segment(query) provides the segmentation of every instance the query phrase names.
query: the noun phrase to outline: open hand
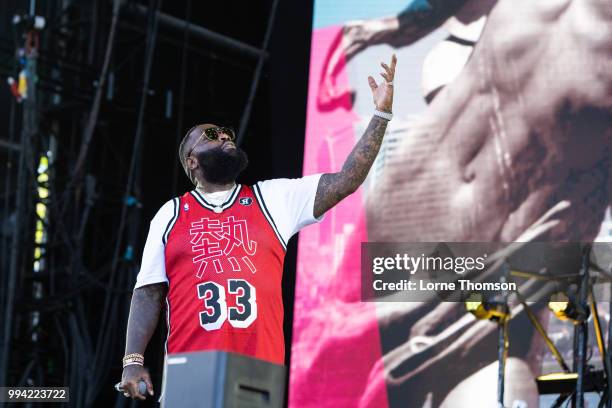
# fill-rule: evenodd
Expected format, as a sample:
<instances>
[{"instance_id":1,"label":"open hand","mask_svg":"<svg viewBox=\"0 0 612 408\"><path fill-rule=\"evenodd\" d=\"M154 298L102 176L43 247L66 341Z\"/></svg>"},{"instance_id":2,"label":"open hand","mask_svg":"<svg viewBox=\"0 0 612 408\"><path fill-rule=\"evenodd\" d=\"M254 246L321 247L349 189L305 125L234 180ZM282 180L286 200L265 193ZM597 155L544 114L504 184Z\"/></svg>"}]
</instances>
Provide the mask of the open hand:
<instances>
[{"instance_id":1,"label":"open hand","mask_svg":"<svg viewBox=\"0 0 612 408\"><path fill-rule=\"evenodd\" d=\"M373 94L373 100L378 110L386 112L392 112L393 94L393 83L397 59L395 54L393 54L390 66L384 63L381 64L385 71L380 73L384 80L378 85L372 76L368 76L368 82Z\"/></svg>"}]
</instances>

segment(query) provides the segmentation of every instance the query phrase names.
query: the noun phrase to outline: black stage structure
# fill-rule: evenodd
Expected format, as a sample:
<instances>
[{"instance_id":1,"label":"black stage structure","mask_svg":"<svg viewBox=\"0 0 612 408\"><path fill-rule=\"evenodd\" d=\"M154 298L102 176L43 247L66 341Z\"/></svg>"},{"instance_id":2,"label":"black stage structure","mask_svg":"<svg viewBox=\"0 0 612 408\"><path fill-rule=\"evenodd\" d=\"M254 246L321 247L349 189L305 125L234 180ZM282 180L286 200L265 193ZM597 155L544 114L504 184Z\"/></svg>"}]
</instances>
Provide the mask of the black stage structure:
<instances>
[{"instance_id":1,"label":"black stage structure","mask_svg":"<svg viewBox=\"0 0 612 408\"><path fill-rule=\"evenodd\" d=\"M280 0L204 2L192 0L170 1L157 0L25 1L8 0L0 11L0 77L5 85L0 95L0 251L0 385L70 386L72 407L138 405L112 389L120 375L130 297L150 219L166 200L191 188L177 161L178 144L188 128L197 123L210 122L234 126L250 159L249 170L238 180L245 184L272 177L297 177L301 175L313 1ZM290 345L296 248L294 239L287 251L284 282L286 343ZM157 392L160 388L164 331L161 323L145 355ZM138 406L154 406L152 399Z\"/></svg>"}]
</instances>

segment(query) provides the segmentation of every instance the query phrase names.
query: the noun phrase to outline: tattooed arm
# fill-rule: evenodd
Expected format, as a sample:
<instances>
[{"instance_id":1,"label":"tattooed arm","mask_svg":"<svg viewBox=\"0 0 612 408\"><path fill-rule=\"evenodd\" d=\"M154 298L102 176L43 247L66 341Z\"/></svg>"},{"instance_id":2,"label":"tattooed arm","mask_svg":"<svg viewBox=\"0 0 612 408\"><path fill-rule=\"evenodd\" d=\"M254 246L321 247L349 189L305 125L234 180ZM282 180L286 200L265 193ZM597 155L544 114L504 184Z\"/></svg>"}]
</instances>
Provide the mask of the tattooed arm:
<instances>
[{"instance_id":1,"label":"tattooed arm","mask_svg":"<svg viewBox=\"0 0 612 408\"><path fill-rule=\"evenodd\" d=\"M160 283L143 286L134 290L131 302L127 333L127 338L125 354L138 353L144 355L148 343L157 326L162 305L167 291L167 287L166 283ZM137 365L129 365L124 368L122 378L122 383L125 390L132 398L144 400L145 398L138 390L138 383L143 379L147 385L147 389L150 395L153 395L153 388L149 373L144 367Z\"/></svg>"},{"instance_id":2,"label":"tattooed arm","mask_svg":"<svg viewBox=\"0 0 612 408\"><path fill-rule=\"evenodd\" d=\"M364 134L348 156L341 171L336 173L326 173L321 176L317 189L313 214L317 218L333 207L343 199L355 191L364 181L379 150L387 125L387 120L374 116L371 120Z\"/></svg>"},{"instance_id":3,"label":"tattooed arm","mask_svg":"<svg viewBox=\"0 0 612 408\"><path fill-rule=\"evenodd\" d=\"M387 125L388 121L377 116L373 116L365 132L347 158L340 172L323 174L320 178L316 193L313 214L317 218L353 192L363 183L379 151ZM394 54L390 66L380 63L385 70L381 75L385 80L378 85L370 75L368 80L376 107L379 111L391 112L393 97L393 87L392 82L394 78L396 64L397 60Z\"/></svg>"}]
</instances>

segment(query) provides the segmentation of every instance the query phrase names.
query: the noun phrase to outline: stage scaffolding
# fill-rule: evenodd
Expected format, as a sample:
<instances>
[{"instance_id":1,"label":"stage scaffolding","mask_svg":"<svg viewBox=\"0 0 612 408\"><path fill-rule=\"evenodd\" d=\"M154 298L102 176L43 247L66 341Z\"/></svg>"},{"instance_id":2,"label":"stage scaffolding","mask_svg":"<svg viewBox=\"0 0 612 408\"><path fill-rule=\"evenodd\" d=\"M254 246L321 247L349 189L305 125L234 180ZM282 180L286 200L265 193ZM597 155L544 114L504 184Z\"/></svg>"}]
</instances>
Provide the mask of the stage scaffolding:
<instances>
[{"instance_id":1,"label":"stage scaffolding","mask_svg":"<svg viewBox=\"0 0 612 408\"><path fill-rule=\"evenodd\" d=\"M2 179L0 202L0 309L3 313L0 334L0 385L70 386L70 406L93 406L104 388L113 382L122 353L131 292L140 261L136 255L143 245L142 192L144 143L153 123L175 128L174 137L177 147L187 124L184 116L190 58L194 55L209 57L216 65L242 66L248 91L243 97L238 130L239 142L245 139L256 93L269 55L267 50L278 1L261 2L268 15L258 47L221 34L191 21L193 1L187 0L181 18L164 12L162 0L73 2L62 0L43 2L29 1L27 11L6 10L14 15L13 24L0 39L0 76L13 84L6 87L9 122L0 136ZM160 46L181 50L176 88L153 89L152 74L155 64L163 63L156 54ZM126 127L124 143L108 143L117 127ZM117 94L131 83L131 99ZM114 406L124 406L131 402L118 395ZM174 165L173 189L176 193L179 175ZM221 80L210 86L227 86Z\"/></svg>"}]
</instances>

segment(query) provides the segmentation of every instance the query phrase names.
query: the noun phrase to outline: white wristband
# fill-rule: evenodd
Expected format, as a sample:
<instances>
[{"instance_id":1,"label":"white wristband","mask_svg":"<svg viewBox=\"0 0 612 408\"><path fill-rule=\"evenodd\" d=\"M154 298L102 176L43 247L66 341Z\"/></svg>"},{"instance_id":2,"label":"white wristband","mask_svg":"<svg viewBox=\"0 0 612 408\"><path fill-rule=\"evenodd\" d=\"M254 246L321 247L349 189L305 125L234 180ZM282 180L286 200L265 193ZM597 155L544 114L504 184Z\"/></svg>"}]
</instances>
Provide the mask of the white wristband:
<instances>
[{"instance_id":1,"label":"white wristband","mask_svg":"<svg viewBox=\"0 0 612 408\"><path fill-rule=\"evenodd\" d=\"M124 368L131 365L135 365L144 366L143 363L134 361L130 362L128 362L123 364L123 368Z\"/></svg>"},{"instance_id":2,"label":"white wristband","mask_svg":"<svg viewBox=\"0 0 612 408\"><path fill-rule=\"evenodd\" d=\"M380 111L380 110L375 109L374 111L374 115L389 121L392 119L393 115L392 113Z\"/></svg>"}]
</instances>

